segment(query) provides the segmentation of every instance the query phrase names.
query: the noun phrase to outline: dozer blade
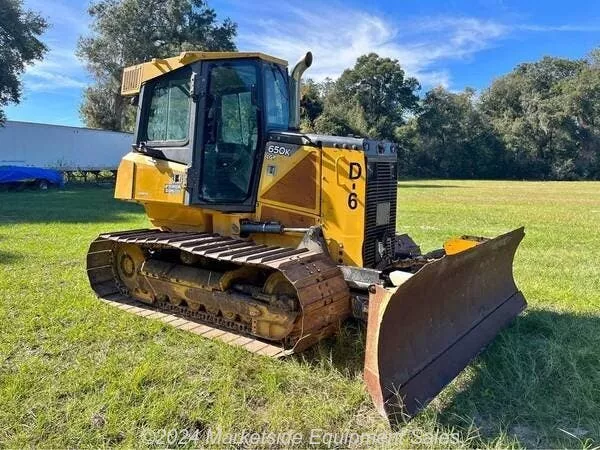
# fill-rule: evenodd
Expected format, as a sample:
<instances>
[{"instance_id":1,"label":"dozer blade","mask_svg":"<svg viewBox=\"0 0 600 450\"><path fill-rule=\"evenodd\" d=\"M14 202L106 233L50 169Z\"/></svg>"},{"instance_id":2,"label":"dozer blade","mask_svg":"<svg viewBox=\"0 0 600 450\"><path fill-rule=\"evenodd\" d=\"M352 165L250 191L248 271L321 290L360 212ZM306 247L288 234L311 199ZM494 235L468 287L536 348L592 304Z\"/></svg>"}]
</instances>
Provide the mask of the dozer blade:
<instances>
[{"instance_id":1,"label":"dozer blade","mask_svg":"<svg viewBox=\"0 0 600 450\"><path fill-rule=\"evenodd\" d=\"M376 287L376 291L370 295L369 303L364 377L369 392L379 412L394 425L410 419L434 397L506 326L525 308L526 303L513 278L512 267L515 252L524 235L523 227L473 247L427 264L397 288Z\"/></svg>"}]
</instances>

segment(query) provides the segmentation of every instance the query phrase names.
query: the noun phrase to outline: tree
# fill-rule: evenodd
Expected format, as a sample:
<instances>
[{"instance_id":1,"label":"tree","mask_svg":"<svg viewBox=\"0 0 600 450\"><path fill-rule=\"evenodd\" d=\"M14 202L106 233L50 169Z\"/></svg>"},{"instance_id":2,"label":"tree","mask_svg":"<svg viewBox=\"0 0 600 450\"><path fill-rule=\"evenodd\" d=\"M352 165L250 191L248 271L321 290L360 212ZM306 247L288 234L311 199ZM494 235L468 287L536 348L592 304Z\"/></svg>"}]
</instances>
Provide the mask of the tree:
<instances>
[{"instance_id":1,"label":"tree","mask_svg":"<svg viewBox=\"0 0 600 450\"><path fill-rule=\"evenodd\" d=\"M566 113L574 118L577 128L575 134L579 142L579 150L576 157L572 163L573 170L583 178L600 179L600 49L596 49L590 54L578 75L565 81L562 86L563 97L567 100L560 106L566 109Z\"/></svg>"},{"instance_id":2,"label":"tree","mask_svg":"<svg viewBox=\"0 0 600 450\"><path fill-rule=\"evenodd\" d=\"M301 109L301 129L307 132L313 131L315 120L322 114L324 106L321 85L315 82L311 79L306 79L301 86L301 99L300 103Z\"/></svg>"},{"instance_id":3,"label":"tree","mask_svg":"<svg viewBox=\"0 0 600 450\"><path fill-rule=\"evenodd\" d=\"M503 146L485 118L478 109L474 99L475 91L468 88L462 93L452 93L438 86L427 93L421 104L420 115L398 130L397 139L402 145L400 169L403 174L430 177L457 178L492 178L505 177L504 166Z\"/></svg>"},{"instance_id":4,"label":"tree","mask_svg":"<svg viewBox=\"0 0 600 450\"><path fill-rule=\"evenodd\" d=\"M236 49L233 40L236 34L236 26L229 18L218 23L216 13L202 0L98 0L90 6L89 13L93 19L91 36L83 37L79 40L78 54L85 62L96 83L85 90L80 112L87 126L118 130L132 130L134 114L126 99L120 96L122 68L156 58L170 57L186 50L222 51L232 51Z\"/></svg>"},{"instance_id":5,"label":"tree","mask_svg":"<svg viewBox=\"0 0 600 450\"><path fill-rule=\"evenodd\" d=\"M9 103L19 103L22 92L22 84L20 78L25 69L26 65L42 59L47 50L47 46L38 39L47 27L47 22L35 12L23 9L22 0L0 0L0 125L4 122L5 118L2 108Z\"/></svg>"},{"instance_id":6,"label":"tree","mask_svg":"<svg viewBox=\"0 0 600 450\"><path fill-rule=\"evenodd\" d=\"M568 111L568 85L576 79L585 65L585 61L545 57L538 62L521 64L510 73L496 80L482 95L482 108L496 130L500 135L513 161L514 175L521 178L571 178L575 176L573 163L579 150L577 123L573 119L574 110Z\"/></svg>"},{"instance_id":7,"label":"tree","mask_svg":"<svg viewBox=\"0 0 600 450\"><path fill-rule=\"evenodd\" d=\"M397 60L379 57L375 52L358 58L354 68L345 70L332 86L328 87L325 98L323 114L315 122L316 128L322 132L349 133L384 139L393 139L396 128L404 123L406 115L417 111L418 105L418 97L415 92L421 87L415 78L407 77Z\"/></svg>"},{"instance_id":8,"label":"tree","mask_svg":"<svg viewBox=\"0 0 600 450\"><path fill-rule=\"evenodd\" d=\"M113 77L106 79L99 79L95 85L86 87L83 94L83 101L80 107L80 113L87 127L101 129L120 131L132 131L135 125L136 113L135 108L129 105L126 99L120 95L120 81Z\"/></svg>"}]
</instances>

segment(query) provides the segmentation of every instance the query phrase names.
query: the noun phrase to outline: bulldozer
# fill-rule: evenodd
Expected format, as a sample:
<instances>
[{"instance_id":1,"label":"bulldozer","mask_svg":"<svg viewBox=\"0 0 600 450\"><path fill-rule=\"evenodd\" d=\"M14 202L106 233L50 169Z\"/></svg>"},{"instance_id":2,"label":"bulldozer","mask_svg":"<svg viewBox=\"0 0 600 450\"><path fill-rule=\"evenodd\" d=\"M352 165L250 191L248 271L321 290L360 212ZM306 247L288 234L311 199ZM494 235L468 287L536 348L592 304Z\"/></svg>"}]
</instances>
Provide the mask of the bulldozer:
<instances>
[{"instance_id":1,"label":"bulldozer","mask_svg":"<svg viewBox=\"0 0 600 450\"><path fill-rule=\"evenodd\" d=\"M398 147L392 142L353 136L328 136L300 131L301 77L313 61L310 51L288 72L287 61L261 53L188 51L167 59L155 59L124 69L121 90L137 108L134 142L119 164L114 198L141 204L153 228L103 233L91 243L87 257L87 274L92 288L102 301L137 314L262 355L279 358L302 351L337 333L349 319L366 325L364 381L377 410L393 424L403 423L419 412L527 306L515 283L512 271L514 255L525 233L522 227L491 239L466 235L446 241L440 249L424 254L410 236L396 232Z\"/></svg>"}]
</instances>

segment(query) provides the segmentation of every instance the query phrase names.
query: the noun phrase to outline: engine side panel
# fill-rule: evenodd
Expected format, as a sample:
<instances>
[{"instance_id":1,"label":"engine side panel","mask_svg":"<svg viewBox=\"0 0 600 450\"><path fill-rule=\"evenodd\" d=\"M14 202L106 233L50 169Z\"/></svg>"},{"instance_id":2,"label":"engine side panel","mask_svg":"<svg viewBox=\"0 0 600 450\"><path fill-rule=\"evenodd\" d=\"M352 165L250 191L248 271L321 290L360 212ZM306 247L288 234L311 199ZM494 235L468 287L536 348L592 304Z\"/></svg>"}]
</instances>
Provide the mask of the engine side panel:
<instances>
[{"instance_id":1,"label":"engine side panel","mask_svg":"<svg viewBox=\"0 0 600 450\"><path fill-rule=\"evenodd\" d=\"M327 147L322 150L321 202L323 231L332 259L339 264L362 267L363 263L362 248L365 226L366 165L365 155L362 150L340 149Z\"/></svg>"},{"instance_id":2,"label":"engine side panel","mask_svg":"<svg viewBox=\"0 0 600 450\"><path fill-rule=\"evenodd\" d=\"M256 220L264 222L276 221L289 228L306 228L320 224L320 214L321 192L320 188L321 154L320 150L310 146L270 141L266 144L260 177L260 181L256 215ZM291 247L296 247L302 239L302 233L286 233L281 235L269 234L253 234L251 239L263 244Z\"/></svg>"},{"instance_id":3,"label":"engine side panel","mask_svg":"<svg viewBox=\"0 0 600 450\"><path fill-rule=\"evenodd\" d=\"M266 207L293 212L297 215L319 217L320 213L320 188L321 154L319 149L309 146L269 141L266 145L260 178L258 205ZM259 213L259 219L264 221L263 214Z\"/></svg>"}]
</instances>

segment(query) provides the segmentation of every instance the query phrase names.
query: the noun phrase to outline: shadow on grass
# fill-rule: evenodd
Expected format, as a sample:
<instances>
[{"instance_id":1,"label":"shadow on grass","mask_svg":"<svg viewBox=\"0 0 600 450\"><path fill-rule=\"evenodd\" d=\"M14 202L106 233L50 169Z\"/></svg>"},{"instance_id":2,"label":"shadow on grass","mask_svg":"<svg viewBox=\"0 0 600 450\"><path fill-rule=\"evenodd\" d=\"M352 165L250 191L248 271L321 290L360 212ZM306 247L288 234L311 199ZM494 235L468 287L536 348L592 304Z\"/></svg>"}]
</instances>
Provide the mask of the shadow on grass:
<instances>
[{"instance_id":1,"label":"shadow on grass","mask_svg":"<svg viewBox=\"0 0 600 450\"><path fill-rule=\"evenodd\" d=\"M0 250L0 265L9 264L16 262L22 259L22 255L20 254L7 252Z\"/></svg>"},{"instance_id":2,"label":"shadow on grass","mask_svg":"<svg viewBox=\"0 0 600 450\"><path fill-rule=\"evenodd\" d=\"M123 215L144 211L139 205L113 199L114 188L109 186L78 186L61 189L43 191L0 192L0 224L27 223L46 223L50 222L73 223L104 222L116 222L128 220Z\"/></svg>"},{"instance_id":3,"label":"shadow on grass","mask_svg":"<svg viewBox=\"0 0 600 450\"><path fill-rule=\"evenodd\" d=\"M530 309L496 339L474 364L474 377L466 386L449 399L438 420L442 425L466 427L465 418L479 428L483 443L491 443L502 431L519 440L525 447L554 447L559 446L582 447L590 438L597 447L600 440L600 357L600 317L596 316L554 312Z\"/></svg>"},{"instance_id":4,"label":"shadow on grass","mask_svg":"<svg viewBox=\"0 0 600 450\"><path fill-rule=\"evenodd\" d=\"M343 373L350 379L361 376L363 370L365 349L366 331L366 326L360 322L355 320L349 320L340 331L338 336L325 339L318 344L308 349L302 353L294 356L312 366L330 366Z\"/></svg>"},{"instance_id":5,"label":"shadow on grass","mask_svg":"<svg viewBox=\"0 0 600 450\"><path fill-rule=\"evenodd\" d=\"M550 312L530 309L499 335L471 366L467 377L462 377L441 394L437 408L436 421L441 426L466 430L474 426L478 428L479 437L474 445L491 446L502 434L515 439L525 446L580 446L591 442L597 445L600 440L600 380L600 317ZM343 328L340 338L326 340L298 357L315 366L330 365L352 380L363 373L365 327L353 322Z\"/></svg>"}]
</instances>

